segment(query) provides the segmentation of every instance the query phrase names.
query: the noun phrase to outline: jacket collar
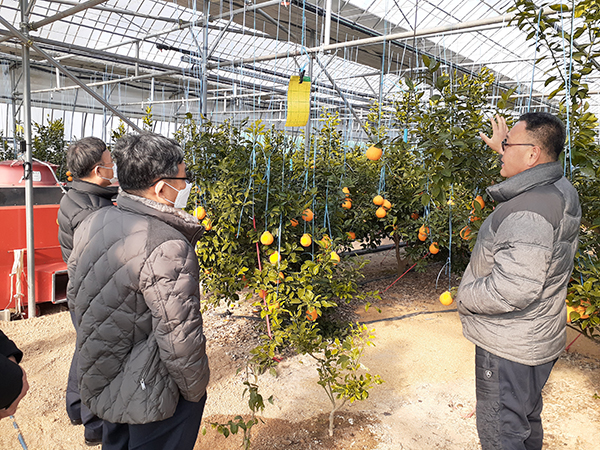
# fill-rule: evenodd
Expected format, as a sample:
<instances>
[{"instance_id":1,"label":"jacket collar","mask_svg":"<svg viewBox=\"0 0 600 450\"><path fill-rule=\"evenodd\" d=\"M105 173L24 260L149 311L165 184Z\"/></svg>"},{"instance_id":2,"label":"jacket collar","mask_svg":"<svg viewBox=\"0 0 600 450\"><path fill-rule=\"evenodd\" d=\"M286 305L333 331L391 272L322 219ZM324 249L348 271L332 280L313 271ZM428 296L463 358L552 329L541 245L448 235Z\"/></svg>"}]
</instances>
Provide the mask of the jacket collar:
<instances>
[{"instance_id":1,"label":"jacket collar","mask_svg":"<svg viewBox=\"0 0 600 450\"><path fill-rule=\"evenodd\" d=\"M182 233L191 244L195 245L204 232L204 228L195 217L182 210L142 197L131 194L119 189L119 194L117 198L117 206L121 209L135 213L154 217L166 223Z\"/></svg>"},{"instance_id":2,"label":"jacket collar","mask_svg":"<svg viewBox=\"0 0 600 450\"><path fill-rule=\"evenodd\" d=\"M105 187L92 183L82 180L78 179L71 182L71 188L80 191L90 194L105 198L110 200L118 195L118 186L111 186Z\"/></svg>"},{"instance_id":3,"label":"jacket collar","mask_svg":"<svg viewBox=\"0 0 600 450\"><path fill-rule=\"evenodd\" d=\"M524 192L536 187L554 183L563 177L563 168L561 162L558 161L554 162L541 164L511 177L501 183L491 186L486 189L487 194L498 202L503 202L511 199Z\"/></svg>"}]
</instances>

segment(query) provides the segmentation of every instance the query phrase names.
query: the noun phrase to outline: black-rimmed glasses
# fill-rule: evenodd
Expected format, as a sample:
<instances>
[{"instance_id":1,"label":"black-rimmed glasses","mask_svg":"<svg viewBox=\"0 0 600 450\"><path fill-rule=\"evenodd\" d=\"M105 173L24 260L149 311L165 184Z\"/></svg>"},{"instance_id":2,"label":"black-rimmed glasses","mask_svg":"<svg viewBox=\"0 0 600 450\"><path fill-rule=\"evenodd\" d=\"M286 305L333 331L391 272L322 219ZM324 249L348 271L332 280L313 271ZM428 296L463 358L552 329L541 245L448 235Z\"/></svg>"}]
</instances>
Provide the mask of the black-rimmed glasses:
<instances>
[{"instance_id":1,"label":"black-rimmed glasses","mask_svg":"<svg viewBox=\"0 0 600 450\"><path fill-rule=\"evenodd\" d=\"M515 146L536 146L536 144L526 143L510 143L512 144L507 143L507 139L504 139L501 143L501 145L503 152L505 151L506 147Z\"/></svg>"}]
</instances>

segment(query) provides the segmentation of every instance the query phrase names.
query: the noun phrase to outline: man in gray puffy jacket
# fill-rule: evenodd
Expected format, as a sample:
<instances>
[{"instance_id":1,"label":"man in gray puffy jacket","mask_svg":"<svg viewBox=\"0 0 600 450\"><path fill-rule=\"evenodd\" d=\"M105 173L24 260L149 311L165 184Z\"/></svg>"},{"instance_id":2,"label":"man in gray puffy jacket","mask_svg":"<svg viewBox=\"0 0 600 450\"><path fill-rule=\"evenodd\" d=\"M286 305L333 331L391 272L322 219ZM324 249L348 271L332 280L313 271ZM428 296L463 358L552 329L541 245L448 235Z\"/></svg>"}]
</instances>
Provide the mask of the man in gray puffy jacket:
<instances>
[{"instance_id":1,"label":"man in gray puffy jacket","mask_svg":"<svg viewBox=\"0 0 600 450\"><path fill-rule=\"evenodd\" d=\"M477 428L483 450L540 450L544 441L541 421L542 401L541 392L557 359L566 344L566 293L577 248L581 211L577 192L563 174L562 164L557 160L565 143L565 130L561 120L548 113L528 113L521 116L517 124L509 131L503 118L492 119L493 131L492 139L482 134L485 142L502 156L501 175L507 178L504 182L489 187L486 192L496 204L495 211L482 223L469 264L463 276L456 298L465 337L476 345Z\"/></svg>"},{"instance_id":2,"label":"man in gray puffy jacket","mask_svg":"<svg viewBox=\"0 0 600 450\"><path fill-rule=\"evenodd\" d=\"M104 420L103 449L192 449L197 437L205 401L209 374L200 308L199 268L194 246L204 230L197 219L181 210L186 205L191 186L186 177L182 150L175 141L149 132L125 137L116 142L112 155L119 169L119 182L122 189L117 198L117 207L103 208L89 216L75 231L73 251L69 260L69 298L78 323L79 377L82 401L97 415Z\"/></svg>"},{"instance_id":3,"label":"man in gray puffy jacket","mask_svg":"<svg viewBox=\"0 0 600 450\"><path fill-rule=\"evenodd\" d=\"M116 169L110 153L105 144L101 139L94 137L86 137L75 142L69 146L66 157L67 167L74 179L67 194L61 199L57 220L59 227L58 237L61 248L63 260L67 263L73 247L73 238L74 230L91 214L101 208L114 205L111 200L117 196L117 186L109 186L116 181ZM76 425L83 424L85 441L87 445L99 445L102 440L102 421L92 413L81 402L78 385L77 374L78 354L75 349L69 372L66 393L66 410L72 424ZM70 310L72 321L77 330L73 310Z\"/></svg>"}]
</instances>

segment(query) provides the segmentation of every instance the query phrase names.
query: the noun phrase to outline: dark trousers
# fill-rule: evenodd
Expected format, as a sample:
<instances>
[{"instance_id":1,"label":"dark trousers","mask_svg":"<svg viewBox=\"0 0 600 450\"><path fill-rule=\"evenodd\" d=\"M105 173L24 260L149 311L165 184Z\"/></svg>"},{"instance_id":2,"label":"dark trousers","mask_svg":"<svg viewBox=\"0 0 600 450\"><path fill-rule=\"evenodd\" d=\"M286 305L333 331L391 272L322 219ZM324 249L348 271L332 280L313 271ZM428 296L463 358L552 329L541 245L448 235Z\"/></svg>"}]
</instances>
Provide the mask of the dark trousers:
<instances>
[{"instance_id":1,"label":"dark trousers","mask_svg":"<svg viewBox=\"0 0 600 450\"><path fill-rule=\"evenodd\" d=\"M507 360L492 354L476 346L476 366L477 428L481 444L483 450L542 450L543 434L541 415L543 405L542 390L556 361L536 366L529 366Z\"/></svg>"},{"instance_id":2,"label":"dark trousers","mask_svg":"<svg viewBox=\"0 0 600 450\"><path fill-rule=\"evenodd\" d=\"M193 450L196 441L207 396L206 395L198 402L191 402L180 397L174 416L161 421L136 425L112 423L104 421L102 450Z\"/></svg>"},{"instance_id":3,"label":"dark trousers","mask_svg":"<svg viewBox=\"0 0 600 450\"><path fill-rule=\"evenodd\" d=\"M85 440L100 441L102 437L102 420L93 414L81 401L77 375L78 359L78 351L75 349L70 367L66 392L66 408L69 418L73 421L81 421L85 428L84 433ZM73 311L70 311L73 324L77 332L77 327L75 323Z\"/></svg>"}]
</instances>

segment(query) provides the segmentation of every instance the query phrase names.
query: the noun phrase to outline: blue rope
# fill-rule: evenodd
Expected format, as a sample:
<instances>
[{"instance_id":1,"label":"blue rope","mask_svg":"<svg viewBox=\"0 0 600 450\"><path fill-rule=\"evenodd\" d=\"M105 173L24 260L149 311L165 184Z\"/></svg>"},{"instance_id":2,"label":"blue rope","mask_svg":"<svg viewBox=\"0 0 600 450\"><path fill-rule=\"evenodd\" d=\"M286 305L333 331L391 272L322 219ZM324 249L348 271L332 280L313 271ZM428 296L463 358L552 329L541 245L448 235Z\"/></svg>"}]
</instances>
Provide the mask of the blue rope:
<instances>
[{"instance_id":1,"label":"blue rope","mask_svg":"<svg viewBox=\"0 0 600 450\"><path fill-rule=\"evenodd\" d=\"M534 61L531 80L530 93L528 101L527 112L531 111L530 110L532 98L533 90L533 86L536 67L537 54L538 42L542 10L540 7L538 17L538 25L536 31L536 39L535 46Z\"/></svg>"}]
</instances>

